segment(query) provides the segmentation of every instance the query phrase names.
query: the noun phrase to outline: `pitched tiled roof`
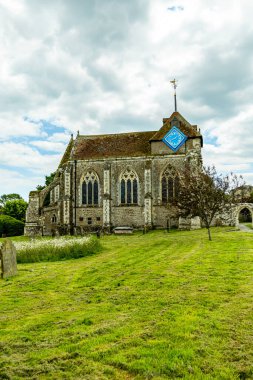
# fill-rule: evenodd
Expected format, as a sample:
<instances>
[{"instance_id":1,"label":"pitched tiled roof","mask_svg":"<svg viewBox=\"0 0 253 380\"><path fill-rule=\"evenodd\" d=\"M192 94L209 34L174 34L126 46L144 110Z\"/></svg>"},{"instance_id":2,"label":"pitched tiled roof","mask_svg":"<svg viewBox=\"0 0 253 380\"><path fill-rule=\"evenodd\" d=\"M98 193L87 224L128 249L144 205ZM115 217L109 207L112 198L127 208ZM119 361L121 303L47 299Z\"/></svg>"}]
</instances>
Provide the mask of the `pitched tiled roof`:
<instances>
[{"instance_id":1,"label":"pitched tiled roof","mask_svg":"<svg viewBox=\"0 0 253 380\"><path fill-rule=\"evenodd\" d=\"M151 153L150 146L150 140L156 131L150 131L148 132L134 132L130 133L114 134L86 136L78 136L75 142L74 147L72 154L72 159L88 159L92 158L117 157L126 157L133 156L133 157L149 155Z\"/></svg>"},{"instance_id":2,"label":"pitched tiled roof","mask_svg":"<svg viewBox=\"0 0 253 380\"><path fill-rule=\"evenodd\" d=\"M172 127L171 121L175 118L180 122L180 124L179 129L189 138L193 138L200 137L202 142L202 137L196 125L192 125L185 120L180 113L176 112L174 112L171 116L170 118L163 119L164 123L160 130L158 131L152 136L151 141L157 141L162 140L165 135Z\"/></svg>"},{"instance_id":3,"label":"pitched tiled roof","mask_svg":"<svg viewBox=\"0 0 253 380\"><path fill-rule=\"evenodd\" d=\"M69 145L64 155L60 167L68 159L78 160L83 159L90 159L126 157L131 157L146 156L151 154L151 141L161 141L165 135L172 127L171 121L176 118L180 125L178 125L179 129L189 138L201 138L202 143L202 137L199 130L186 121L180 113L174 112L170 117L163 120L164 124L159 131L135 132L117 134L95 135L85 135L87 136L78 135L75 141L70 141Z\"/></svg>"},{"instance_id":4,"label":"pitched tiled roof","mask_svg":"<svg viewBox=\"0 0 253 380\"><path fill-rule=\"evenodd\" d=\"M58 167L58 169L62 167L65 163L67 163L70 158L72 147L73 149L74 142L73 137L72 135L68 145L62 158Z\"/></svg>"}]
</instances>

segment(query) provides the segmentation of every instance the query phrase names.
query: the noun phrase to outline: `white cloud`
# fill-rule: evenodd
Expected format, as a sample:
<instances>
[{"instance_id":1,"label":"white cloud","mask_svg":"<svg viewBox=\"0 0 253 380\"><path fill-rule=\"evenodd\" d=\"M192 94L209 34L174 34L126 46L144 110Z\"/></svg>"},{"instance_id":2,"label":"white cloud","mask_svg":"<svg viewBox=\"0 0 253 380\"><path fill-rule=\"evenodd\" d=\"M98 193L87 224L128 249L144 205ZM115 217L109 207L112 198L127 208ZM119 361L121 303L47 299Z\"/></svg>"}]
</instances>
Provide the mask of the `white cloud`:
<instances>
[{"instance_id":1,"label":"white cloud","mask_svg":"<svg viewBox=\"0 0 253 380\"><path fill-rule=\"evenodd\" d=\"M11 170L0 169L1 185L1 194L9 194L15 192L19 194L28 202L28 195L31 190L36 190L36 186L40 184L44 184L45 178L44 176L40 176L35 174L32 176L21 174L19 171Z\"/></svg>"},{"instance_id":2,"label":"white cloud","mask_svg":"<svg viewBox=\"0 0 253 380\"><path fill-rule=\"evenodd\" d=\"M0 141L5 141L10 139L24 137L24 136L29 137L44 137L47 135L43 132L41 124L36 124L32 123L28 120L24 120L24 116L18 116L2 112L0 115L0 124L1 128Z\"/></svg>"},{"instance_id":3,"label":"white cloud","mask_svg":"<svg viewBox=\"0 0 253 380\"><path fill-rule=\"evenodd\" d=\"M12 0L8 1L8 2L4 0L0 0L0 7L6 8L5 9L9 12L15 14L15 15L20 14L25 11L25 5L23 1L21 0Z\"/></svg>"},{"instance_id":4,"label":"white cloud","mask_svg":"<svg viewBox=\"0 0 253 380\"><path fill-rule=\"evenodd\" d=\"M62 153L65 149L65 144L59 142L43 141L33 141L29 144L46 151L57 152Z\"/></svg>"},{"instance_id":5,"label":"white cloud","mask_svg":"<svg viewBox=\"0 0 253 380\"><path fill-rule=\"evenodd\" d=\"M56 142L60 142L65 143L65 144L69 142L70 138L71 137L69 133L54 133L53 135L48 138L48 141Z\"/></svg>"},{"instance_id":6,"label":"white cloud","mask_svg":"<svg viewBox=\"0 0 253 380\"><path fill-rule=\"evenodd\" d=\"M32 170L37 173L47 173L55 170L60 161L60 155L58 154L44 155L40 154L37 150L32 148L27 145L19 143L5 142L0 145L0 150L1 164L11 167L16 167L28 169Z\"/></svg>"}]
</instances>

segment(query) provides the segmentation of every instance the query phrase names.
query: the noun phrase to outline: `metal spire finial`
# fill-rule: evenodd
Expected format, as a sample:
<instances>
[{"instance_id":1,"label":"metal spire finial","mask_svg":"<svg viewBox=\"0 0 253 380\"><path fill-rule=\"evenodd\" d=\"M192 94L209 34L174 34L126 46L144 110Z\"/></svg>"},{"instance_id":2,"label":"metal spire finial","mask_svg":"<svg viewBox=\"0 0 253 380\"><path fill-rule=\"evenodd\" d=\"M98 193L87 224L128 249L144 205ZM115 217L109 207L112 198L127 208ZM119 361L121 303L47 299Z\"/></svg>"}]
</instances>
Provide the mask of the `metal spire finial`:
<instances>
[{"instance_id":1,"label":"metal spire finial","mask_svg":"<svg viewBox=\"0 0 253 380\"><path fill-rule=\"evenodd\" d=\"M176 93L176 89L178 85L177 86L178 79L177 81L174 77L174 80L172 80L169 82L173 85L174 91L174 100L175 108L175 112L177 112L177 102Z\"/></svg>"}]
</instances>

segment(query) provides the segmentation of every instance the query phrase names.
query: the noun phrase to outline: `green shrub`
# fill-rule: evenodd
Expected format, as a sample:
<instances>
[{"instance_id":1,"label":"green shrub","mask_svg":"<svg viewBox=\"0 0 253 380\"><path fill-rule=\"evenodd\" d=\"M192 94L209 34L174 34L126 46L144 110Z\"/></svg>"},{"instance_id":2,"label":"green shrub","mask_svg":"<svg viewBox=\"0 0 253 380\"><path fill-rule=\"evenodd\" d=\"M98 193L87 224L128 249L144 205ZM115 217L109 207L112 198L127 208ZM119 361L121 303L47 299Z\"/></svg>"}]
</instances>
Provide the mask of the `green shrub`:
<instances>
[{"instance_id":1,"label":"green shrub","mask_svg":"<svg viewBox=\"0 0 253 380\"><path fill-rule=\"evenodd\" d=\"M19 242L15 243L17 251L17 263L31 263L43 261L56 261L83 257L92 255L99 251L100 247L99 240L93 237L61 237L59 238L49 239L41 238L35 239L28 242Z\"/></svg>"},{"instance_id":2,"label":"green shrub","mask_svg":"<svg viewBox=\"0 0 253 380\"><path fill-rule=\"evenodd\" d=\"M24 224L23 222L12 217L7 215L0 215L0 236L1 238L2 234L6 234L8 236L14 236L23 235L24 231Z\"/></svg>"},{"instance_id":3,"label":"green shrub","mask_svg":"<svg viewBox=\"0 0 253 380\"><path fill-rule=\"evenodd\" d=\"M26 208L27 210L28 204L28 203L22 199L17 199L13 200L7 200L2 210L4 215L7 215L12 217L23 222L25 222Z\"/></svg>"}]
</instances>

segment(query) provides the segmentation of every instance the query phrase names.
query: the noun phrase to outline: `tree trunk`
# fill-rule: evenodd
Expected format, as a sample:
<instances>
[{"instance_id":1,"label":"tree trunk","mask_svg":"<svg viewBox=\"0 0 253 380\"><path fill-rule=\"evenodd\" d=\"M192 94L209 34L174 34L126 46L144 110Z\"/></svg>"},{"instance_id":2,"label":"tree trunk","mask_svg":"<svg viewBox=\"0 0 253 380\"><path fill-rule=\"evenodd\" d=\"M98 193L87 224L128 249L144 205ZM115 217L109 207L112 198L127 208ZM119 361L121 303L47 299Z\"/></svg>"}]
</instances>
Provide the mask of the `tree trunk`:
<instances>
[{"instance_id":1,"label":"tree trunk","mask_svg":"<svg viewBox=\"0 0 253 380\"><path fill-rule=\"evenodd\" d=\"M208 231L209 242L210 241L212 241L210 229L210 227L207 227Z\"/></svg>"}]
</instances>

